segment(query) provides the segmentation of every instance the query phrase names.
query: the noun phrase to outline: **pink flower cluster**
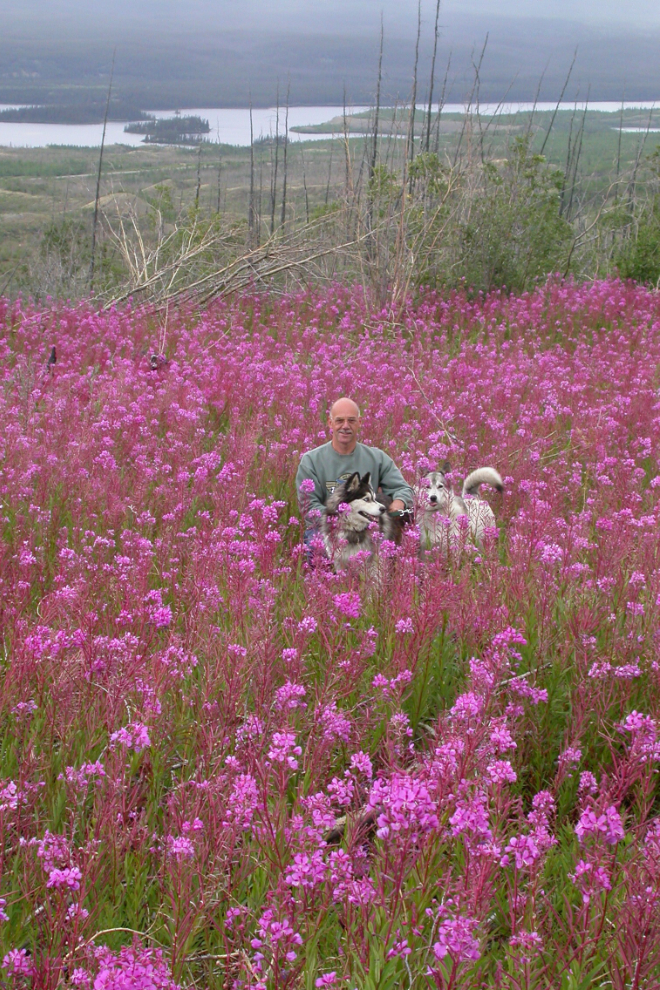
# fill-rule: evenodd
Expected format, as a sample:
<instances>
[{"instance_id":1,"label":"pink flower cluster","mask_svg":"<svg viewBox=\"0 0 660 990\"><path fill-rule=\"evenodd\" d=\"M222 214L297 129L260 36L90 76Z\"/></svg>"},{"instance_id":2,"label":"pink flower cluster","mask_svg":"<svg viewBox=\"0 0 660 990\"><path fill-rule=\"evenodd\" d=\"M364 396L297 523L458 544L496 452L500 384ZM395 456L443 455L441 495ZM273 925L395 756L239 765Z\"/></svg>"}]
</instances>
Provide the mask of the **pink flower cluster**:
<instances>
[{"instance_id":1,"label":"pink flower cluster","mask_svg":"<svg viewBox=\"0 0 660 990\"><path fill-rule=\"evenodd\" d=\"M124 947L116 954L105 948L99 948L96 953L96 962L98 969L93 981L93 990L179 990L178 985L172 979L161 950L144 948L136 944L131 947Z\"/></svg>"},{"instance_id":2,"label":"pink flower cluster","mask_svg":"<svg viewBox=\"0 0 660 990\"><path fill-rule=\"evenodd\" d=\"M589 837L597 837L602 836L607 844L614 845L626 837L620 814L614 806L610 804L600 815L597 809L590 807L583 811L578 822L575 827L575 832L580 842L584 843Z\"/></svg>"}]
</instances>

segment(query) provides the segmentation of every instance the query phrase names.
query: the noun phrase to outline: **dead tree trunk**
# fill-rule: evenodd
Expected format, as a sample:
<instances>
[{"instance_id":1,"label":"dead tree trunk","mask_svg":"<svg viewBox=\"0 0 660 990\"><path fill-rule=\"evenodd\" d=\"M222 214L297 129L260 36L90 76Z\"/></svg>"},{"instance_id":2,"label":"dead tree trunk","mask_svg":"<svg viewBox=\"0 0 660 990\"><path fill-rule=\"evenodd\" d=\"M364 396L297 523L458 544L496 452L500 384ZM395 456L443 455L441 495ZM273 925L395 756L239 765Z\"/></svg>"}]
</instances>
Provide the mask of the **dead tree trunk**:
<instances>
[{"instance_id":1,"label":"dead tree trunk","mask_svg":"<svg viewBox=\"0 0 660 990\"><path fill-rule=\"evenodd\" d=\"M431 127L432 115L432 104L434 85L435 68L437 51L438 39L439 14L440 12L441 0L437 0L436 7L434 31L434 43L431 68L426 131L425 150L428 154L430 150Z\"/></svg>"},{"instance_id":2,"label":"dead tree trunk","mask_svg":"<svg viewBox=\"0 0 660 990\"><path fill-rule=\"evenodd\" d=\"M285 226L286 216L287 184L288 142L288 125L289 111L290 83L287 88L285 119L285 130L283 150L283 184L282 195L281 218L281 226Z\"/></svg>"},{"instance_id":3,"label":"dead tree trunk","mask_svg":"<svg viewBox=\"0 0 660 990\"><path fill-rule=\"evenodd\" d=\"M96 236L98 220L103 157L106 131L114 72L116 53L116 48L113 53L109 85L103 123L102 139L100 150L95 197L95 204L92 227L91 252L89 280L89 290L91 295L93 290L95 267Z\"/></svg>"},{"instance_id":4,"label":"dead tree trunk","mask_svg":"<svg viewBox=\"0 0 660 990\"><path fill-rule=\"evenodd\" d=\"M417 25L417 34L416 41L412 92L408 134L407 151L407 157L410 164L414 159L415 122L416 106L419 48L421 29L421 0L418 0Z\"/></svg>"},{"instance_id":5,"label":"dead tree trunk","mask_svg":"<svg viewBox=\"0 0 660 990\"><path fill-rule=\"evenodd\" d=\"M273 236L274 232L277 189L277 181L279 153L279 81L277 86L276 107L276 122L275 137L274 160L274 165L271 184L271 205L270 228L270 235Z\"/></svg>"},{"instance_id":6,"label":"dead tree trunk","mask_svg":"<svg viewBox=\"0 0 660 990\"><path fill-rule=\"evenodd\" d=\"M253 123L252 102L250 97L249 111L250 123L250 182L248 212L248 236L249 248L253 249L255 245L255 240L254 236L255 228L255 213L254 190L254 144Z\"/></svg>"}]
</instances>

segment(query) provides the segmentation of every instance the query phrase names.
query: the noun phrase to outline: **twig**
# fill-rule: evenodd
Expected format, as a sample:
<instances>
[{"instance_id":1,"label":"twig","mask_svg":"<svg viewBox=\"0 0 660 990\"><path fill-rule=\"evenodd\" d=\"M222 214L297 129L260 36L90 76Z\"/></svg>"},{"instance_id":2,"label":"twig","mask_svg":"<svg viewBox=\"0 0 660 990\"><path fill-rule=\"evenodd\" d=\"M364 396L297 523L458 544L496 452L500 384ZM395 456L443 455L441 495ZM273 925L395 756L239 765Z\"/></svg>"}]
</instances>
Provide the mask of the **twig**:
<instances>
[{"instance_id":1,"label":"twig","mask_svg":"<svg viewBox=\"0 0 660 990\"><path fill-rule=\"evenodd\" d=\"M414 380L420 393L428 405L429 411L444 433L450 443L457 443L459 442L456 436L450 432L444 423L436 414L430 401L411 366L406 366Z\"/></svg>"},{"instance_id":2,"label":"twig","mask_svg":"<svg viewBox=\"0 0 660 990\"><path fill-rule=\"evenodd\" d=\"M569 82L576 59L578 50L576 46L574 53L573 58L557 102L547 131L539 153L543 156L546 145L551 132L562 100Z\"/></svg>"},{"instance_id":3,"label":"twig","mask_svg":"<svg viewBox=\"0 0 660 990\"><path fill-rule=\"evenodd\" d=\"M144 932L126 927L120 926L99 931L90 936L86 941L79 942L71 951L67 957L85 948L95 940L101 936L118 932L122 932L134 934L142 938L147 938L164 948L164 946L161 942L148 932Z\"/></svg>"}]
</instances>

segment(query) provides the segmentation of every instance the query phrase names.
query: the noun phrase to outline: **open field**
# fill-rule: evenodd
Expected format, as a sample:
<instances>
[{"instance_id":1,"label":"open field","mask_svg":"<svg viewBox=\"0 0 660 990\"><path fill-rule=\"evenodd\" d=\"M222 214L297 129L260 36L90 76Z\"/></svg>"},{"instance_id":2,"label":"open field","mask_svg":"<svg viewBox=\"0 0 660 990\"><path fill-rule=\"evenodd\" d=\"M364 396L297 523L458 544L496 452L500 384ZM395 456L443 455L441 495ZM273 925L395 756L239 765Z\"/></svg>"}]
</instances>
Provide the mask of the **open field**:
<instances>
[{"instance_id":1,"label":"open field","mask_svg":"<svg viewBox=\"0 0 660 990\"><path fill-rule=\"evenodd\" d=\"M194 206L199 176L199 206L205 215L221 214L246 220L248 209L249 187L249 149L208 145L198 151L179 147L152 146L135 148L112 145L105 153L101 208L111 216L134 210L142 216L154 207L163 209L169 221ZM22 283L29 290L28 260L38 252L46 230L68 223L83 229L89 237L93 212L98 164L98 149L1 149L0 154L0 287L4 276L10 276L5 288ZM309 209L330 201L336 193L343 162L336 147L332 155L326 142L313 142L301 149L292 145L289 152L291 165L288 187L291 215L305 216L306 200L302 173L304 164ZM264 214L270 216L270 180L272 149L267 144L256 151L256 193Z\"/></svg>"},{"instance_id":2,"label":"open field","mask_svg":"<svg viewBox=\"0 0 660 990\"><path fill-rule=\"evenodd\" d=\"M556 280L521 296L423 293L395 314L340 286L288 296L238 295L208 308L96 311L87 304L0 302L0 748L4 777L0 784L0 956L11 987L276 988L354 987L459 990L655 990L660 982L660 638L660 299L657 293L611 280L580 286ZM414 527L399 548L381 547L388 580L377 590L359 572L339 575L305 566L293 478L299 454L325 440L324 413L330 398L352 394L363 407L363 439L390 452L408 479L449 457L457 483L470 468L492 463L504 477L505 493L488 493L499 525L482 547L419 561Z\"/></svg>"}]
</instances>

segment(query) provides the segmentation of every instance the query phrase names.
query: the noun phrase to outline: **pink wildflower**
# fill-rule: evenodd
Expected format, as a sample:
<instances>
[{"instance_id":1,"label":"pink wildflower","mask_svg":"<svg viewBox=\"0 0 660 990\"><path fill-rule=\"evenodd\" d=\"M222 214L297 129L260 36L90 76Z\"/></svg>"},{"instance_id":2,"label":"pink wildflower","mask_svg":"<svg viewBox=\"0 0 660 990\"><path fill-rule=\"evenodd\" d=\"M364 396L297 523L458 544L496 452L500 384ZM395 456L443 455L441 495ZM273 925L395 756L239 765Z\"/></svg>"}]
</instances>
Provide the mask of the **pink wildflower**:
<instances>
[{"instance_id":1,"label":"pink wildflower","mask_svg":"<svg viewBox=\"0 0 660 990\"><path fill-rule=\"evenodd\" d=\"M478 940L475 933L478 925L476 919L460 915L453 918L448 918L441 922L437 932L436 941L433 945L433 951L436 958L441 959L448 955L456 962L467 962L479 960L481 954Z\"/></svg>"},{"instance_id":2,"label":"pink wildflower","mask_svg":"<svg viewBox=\"0 0 660 990\"><path fill-rule=\"evenodd\" d=\"M110 739L110 744L117 743L123 746L127 749L133 749L137 754L151 745L150 737L147 727L139 723L131 723L127 726L122 728L111 734Z\"/></svg>"},{"instance_id":3,"label":"pink wildflower","mask_svg":"<svg viewBox=\"0 0 660 990\"><path fill-rule=\"evenodd\" d=\"M268 758L281 764L286 763L291 769L296 770L299 764L297 759L302 753L302 748L295 743L295 734L287 732L283 733L275 732L272 737L271 749L268 752Z\"/></svg>"},{"instance_id":4,"label":"pink wildflower","mask_svg":"<svg viewBox=\"0 0 660 990\"><path fill-rule=\"evenodd\" d=\"M625 837L625 833L619 812L611 805L606 808L605 813L599 814L592 808L585 809L574 829L581 844L590 836L604 835L606 843L613 845Z\"/></svg>"},{"instance_id":5,"label":"pink wildflower","mask_svg":"<svg viewBox=\"0 0 660 990\"><path fill-rule=\"evenodd\" d=\"M490 780L495 784L514 783L517 779L517 775L509 761L505 760L499 760L491 763L486 767L486 772Z\"/></svg>"},{"instance_id":6,"label":"pink wildflower","mask_svg":"<svg viewBox=\"0 0 660 990\"><path fill-rule=\"evenodd\" d=\"M70 868L60 869L55 868L50 871L47 887L52 888L58 888L65 887L72 890L79 890L82 877L81 871L75 867Z\"/></svg>"},{"instance_id":7,"label":"pink wildflower","mask_svg":"<svg viewBox=\"0 0 660 990\"><path fill-rule=\"evenodd\" d=\"M12 949L4 956L2 964L8 971L10 975L28 977L34 975L35 970L30 958L25 948L19 949Z\"/></svg>"},{"instance_id":8,"label":"pink wildflower","mask_svg":"<svg viewBox=\"0 0 660 990\"><path fill-rule=\"evenodd\" d=\"M336 985L337 979L336 971L332 971L324 974L315 981L315 987L320 988L332 986Z\"/></svg>"},{"instance_id":9,"label":"pink wildflower","mask_svg":"<svg viewBox=\"0 0 660 990\"><path fill-rule=\"evenodd\" d=\"M361 602L359 594L355 592L347 592L333 596L333 601L335 606L340 613L350 618L359 618L361 610Z\"/></svg>"},{"instance_id":10,"label":"pink wildflower","mask_svg":"<svg viewBox=\"0 0 660 990\"><path fill-rule=\"evenodd\" d=\"M569 878L581 889L583 902L588 905L591 899L594 895L602 892L611 890L611 881L604 867L593 864L584 860L580 860L576 865L574 872L568 874Z\"/></svg>"},{"instance_id":11,"label":"pink wildflower","mask_svg":"<svg viewBox=\"0 0 660 990\"><path fill-rule=\"evenodd\" d=\"M366 753L359 751L351 755L350 765L353 770L362 774L368 779L371 779L373 775L373 769L371 760Z\"/></svg>"},{"instance_id":12,"label":"pink wildflower","mask_svg":"<svg viewBox=\"0 0 660 990\"><path fill-rule=\"evenodd\" d=\"M502 858L500 865L505 866L509 864L511 856L513 855L516 869L520 870L532 867L542 854L533 835L519 835L511 838L508 844L505 848L505 854Z\"/></svg>"}]
</instances>

